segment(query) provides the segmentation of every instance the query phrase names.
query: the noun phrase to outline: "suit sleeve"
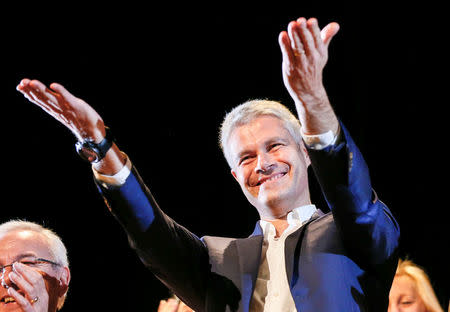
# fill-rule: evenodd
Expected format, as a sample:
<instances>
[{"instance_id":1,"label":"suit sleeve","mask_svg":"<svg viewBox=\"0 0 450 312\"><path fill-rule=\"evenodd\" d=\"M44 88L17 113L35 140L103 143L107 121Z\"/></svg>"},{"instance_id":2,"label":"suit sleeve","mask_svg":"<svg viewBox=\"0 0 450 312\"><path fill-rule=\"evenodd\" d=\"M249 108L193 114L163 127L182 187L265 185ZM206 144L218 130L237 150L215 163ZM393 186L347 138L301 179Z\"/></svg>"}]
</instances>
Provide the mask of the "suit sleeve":
<instances>
[{"instance_id":1,"label":"suit sleeve","mask_svg":"<svg viewBox=\"0 0 450 312\"><path fill-rule=\"evenodd\" d=\"M395 257L398 247L400 231L397 223L392 214L385 204L379 200L371 185L370 177L366 162L345 127L341 122L342 139L338 144L327 147L322 150L308 150L314 171L326 200L333 214L337 226L346 247L360 265L378 266Z\"/></svg>"},{"instance_id":2,"label":"suit sleeve","mask_svg":"<svg viewBox=\"0 0 450 312\"><path fill-rule=\"evenodd\" d=\"M133 168L130 175L122 186L105 188L97 182L97 185L109 209L127 233L131 247L135 249L141 260L162 282L179 296L188 305L198 311L203 310L206 293L209 270L209 260L206 248L199 238L170 218L161 210L150 192L135 169Z\"/></svg>"}]
</instances>

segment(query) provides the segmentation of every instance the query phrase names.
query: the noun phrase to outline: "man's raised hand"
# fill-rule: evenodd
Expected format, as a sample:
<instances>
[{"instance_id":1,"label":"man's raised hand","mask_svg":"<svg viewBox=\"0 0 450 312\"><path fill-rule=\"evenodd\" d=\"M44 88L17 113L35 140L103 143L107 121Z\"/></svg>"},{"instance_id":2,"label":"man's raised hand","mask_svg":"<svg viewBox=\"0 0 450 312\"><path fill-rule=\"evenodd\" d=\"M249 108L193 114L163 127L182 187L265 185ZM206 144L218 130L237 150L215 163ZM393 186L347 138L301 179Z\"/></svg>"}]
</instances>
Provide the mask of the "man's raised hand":
<instances>
[{"instance_id":1,"label":"man's raised hand","mask_svg":"<svg viewBox=\"0 0 450 312\"><path fill-rule=\"evenodd\" d=\"M322 74L328 59L328 47L331 40L338 31L340 26L336 23L331 23L324 27L321 31L315 18L311 18L307 21L304 17L289 23L287 31L282 31L279 36L279 42L283 58L282 69L284 83L289 93L295 102L300 121L305 132L313 134L323 133L329 130L337 131L338 127L338 123L330 104L323 83Z\"/></svg>"},{"instance_id":2,"label":"man's raised hand","mask_svg":"<svg viewBox=\"0 0 450 312\"><path fill-rule=\"evenodd\" d=\"M97 142L101 141L105 134L105 130L103 121L99 114L90 106L84 101L74 96L61 85L57 83L52 83L49 88L41 82L37 80L31 80L25 78L17 85L17 90L23 94L28 100L37 105L72 131L79 141L89 138Z\"/></svg>"}]
</instances>

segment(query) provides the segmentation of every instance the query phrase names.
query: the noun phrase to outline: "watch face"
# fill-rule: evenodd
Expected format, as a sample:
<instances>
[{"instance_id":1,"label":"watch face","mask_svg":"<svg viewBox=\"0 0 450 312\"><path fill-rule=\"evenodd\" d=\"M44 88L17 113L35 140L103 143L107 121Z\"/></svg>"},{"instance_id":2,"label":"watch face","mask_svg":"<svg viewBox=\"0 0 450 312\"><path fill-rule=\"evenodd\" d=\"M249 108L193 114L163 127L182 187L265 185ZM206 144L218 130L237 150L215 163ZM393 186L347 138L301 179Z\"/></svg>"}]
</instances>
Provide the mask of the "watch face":
<instances>
[{"instance_id":1,"label":"watch face","mask_svg":"<svg viewBox=\"0 0 450 312\"><path fill-rule=\"evenodd\" d=\"M105 137L100 143L96 143L90 139L84 139L83 141L79 141L75 143L77 153L85 160L91 163L99 162L107 153L113 144L112 136L109 130L109 128L105 127L106 131Z\"/></svg>"},{"instance_id":2,"label":"watch face","mask_svg":"<svg viewBox=\"0 0 450 312\"><path fill-rule=\"evenodd\" d=\"M93 149L80 142L77 142L76 147L76 149L79 155L84 159L89 162L96 162L99 156L97 152Z\"/></svg>"},{"instance_id":3,"label":"watch face","mask_svg":"<svg viewBox=\"0 0 450 312\"><path fill-rule=\"evenodd\" d=\"M91 163L96 161L98 157L98 155L92 150L88 148L82 148L80 152L81 152L81 156Z\"/></svg>"}]
</instances>

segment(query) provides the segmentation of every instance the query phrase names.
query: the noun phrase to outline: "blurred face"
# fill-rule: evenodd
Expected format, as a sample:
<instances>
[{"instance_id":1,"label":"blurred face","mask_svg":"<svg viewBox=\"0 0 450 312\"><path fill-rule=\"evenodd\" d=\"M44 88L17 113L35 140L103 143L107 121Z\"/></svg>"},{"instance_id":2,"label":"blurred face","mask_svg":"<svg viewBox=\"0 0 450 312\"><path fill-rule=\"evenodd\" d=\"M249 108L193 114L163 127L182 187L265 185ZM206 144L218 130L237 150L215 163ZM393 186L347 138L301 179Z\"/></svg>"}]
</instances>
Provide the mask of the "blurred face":
<instances>
[{"instance_id":1,"label":"blurred face","mask_svg":"<svg viewBox=\"0 0 450 312\"><path fill-rule=\"evenodd\" d=\"M11 267L6 267L2 277L2 286L0 286L0 312L24 311L19 304L8 292L8 288L13 288L28 301L32 300L31 296L37 296L40 300L34 304L48 306L48 311L56 311L56 308L59 296L64 295L67 285L60 286L69 283L60 283L63 269L48 263L44 263L34 264L34 261L39 258L55 261L53 256L43 235L32 231L14 231L0 237L0 266L3 266L19 262L26 263L24 273L16 272L26 283L27 286L15 284L10 277L11 272L15 270Z\"/></svg>"},{"instance_id":2,"label":"blurred face","mask_svg":"<svg viewBox=\"0 0 450 312\"><path fill-rule=\"evenodd\" d=\"M307 169L309 162L306 151L301 149L290 134L284 127L281 120L272 116L261 116L247 124L236 128L230 135L227 146L232 163L232 174L240 185L245 195L251 204L256 207L262 219L271 219L283 217L294 208L310 203L308 184Z\"/></svg>"},{"instance_id":3,"label":"blurred face","mask_svg":"<svg viewBox=\"0 0 450 312\"><path fill-rule=\"evenodd\" d=\"M393 282L389 296L389 305L388 312L426 312L427 310L417 290L416 285L413 279L407 275L396 275Z\"/></svg>"}]
</instances>

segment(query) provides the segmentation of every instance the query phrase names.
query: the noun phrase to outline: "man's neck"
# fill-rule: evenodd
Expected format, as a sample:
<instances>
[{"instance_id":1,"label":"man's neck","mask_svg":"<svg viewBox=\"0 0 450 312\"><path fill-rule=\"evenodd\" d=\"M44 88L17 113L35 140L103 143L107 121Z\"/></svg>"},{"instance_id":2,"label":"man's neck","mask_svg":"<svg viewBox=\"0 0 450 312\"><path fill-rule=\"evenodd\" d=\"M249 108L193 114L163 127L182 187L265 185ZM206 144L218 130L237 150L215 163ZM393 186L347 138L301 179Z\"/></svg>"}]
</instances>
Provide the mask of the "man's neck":
<instances>
[{"instance_id":1,"label":"man's neck","mask_svg":"<svg viewBox=\"0 0 450 312\"><path fill-rule=\"evenodd\" d=\"M288 228L289 224L286 218L284 219L267 220L275 227L276 234L275 237L277 238L281 236L286 229Z\"/></svg>"}]
</instances>

